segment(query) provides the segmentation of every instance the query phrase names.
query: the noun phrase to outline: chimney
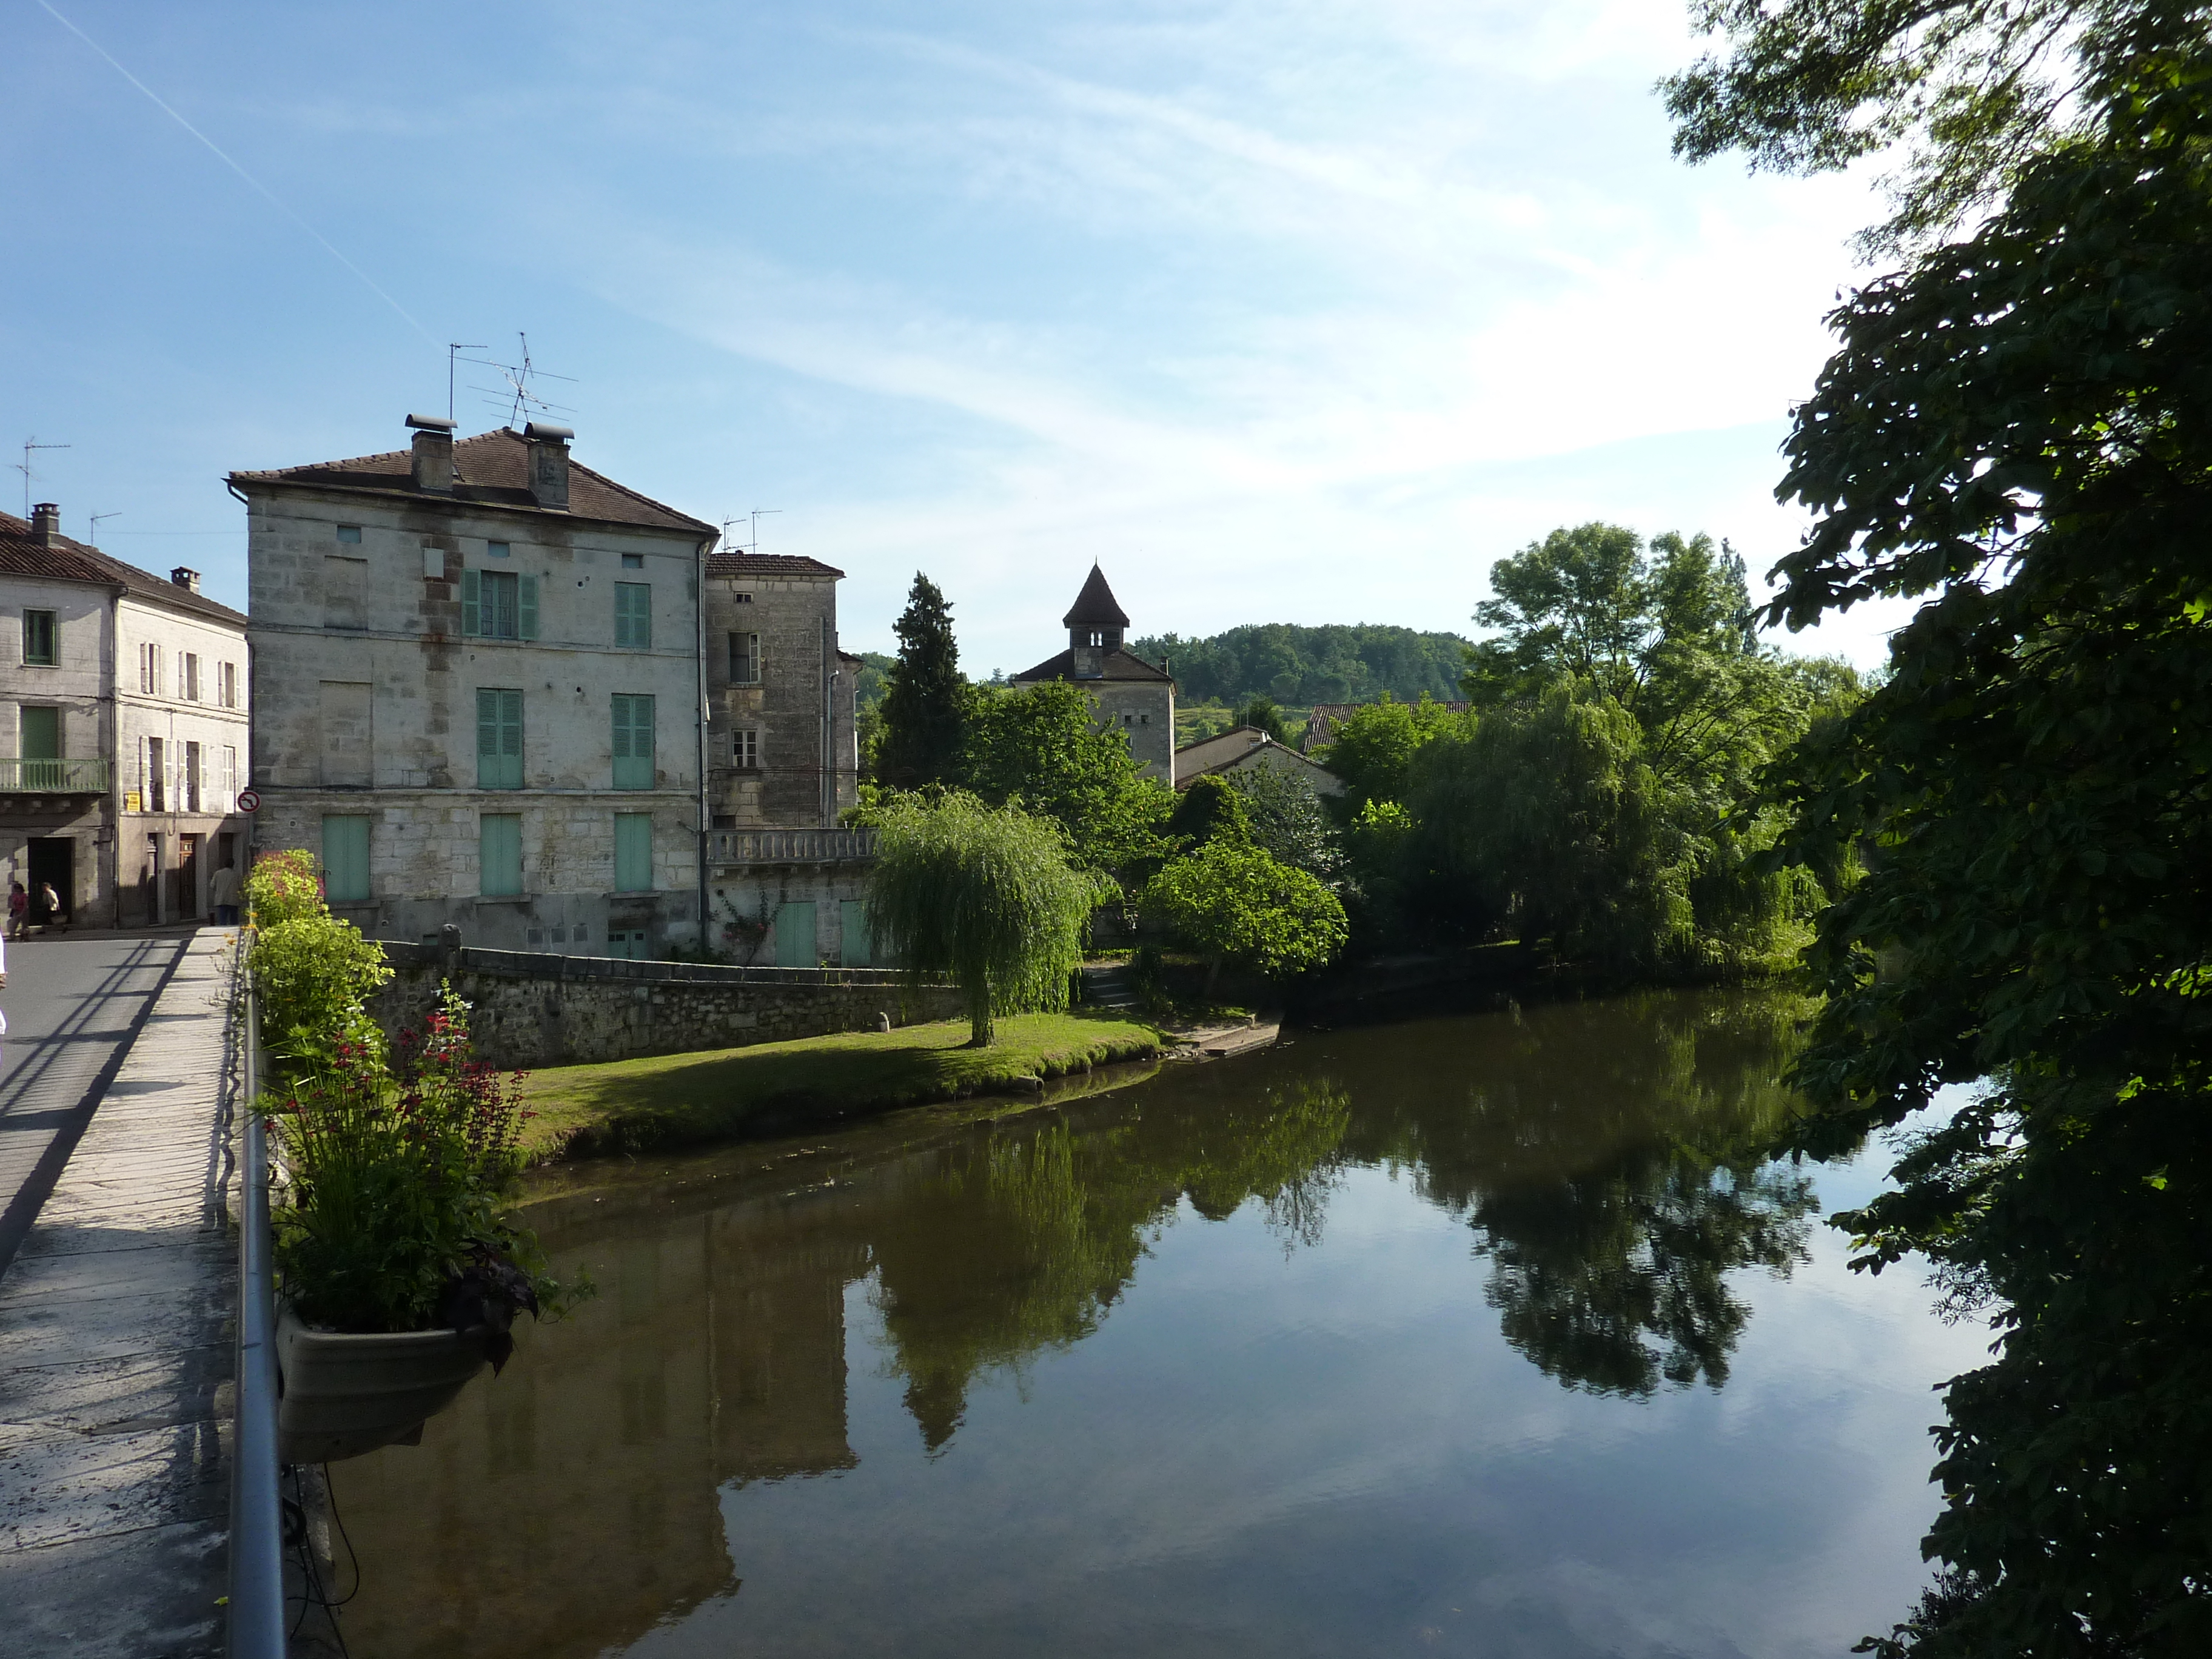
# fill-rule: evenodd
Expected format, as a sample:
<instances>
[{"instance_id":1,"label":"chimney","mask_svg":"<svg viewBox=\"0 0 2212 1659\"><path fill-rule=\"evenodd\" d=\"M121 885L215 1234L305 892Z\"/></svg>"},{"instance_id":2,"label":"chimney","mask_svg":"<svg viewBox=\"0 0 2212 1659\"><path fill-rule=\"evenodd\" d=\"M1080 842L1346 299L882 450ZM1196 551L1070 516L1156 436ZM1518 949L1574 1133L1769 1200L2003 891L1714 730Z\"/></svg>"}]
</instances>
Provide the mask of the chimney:
<instances>
[{"instance_id":1,"label":"chimney","mask_svg":"<svg viewBox=\"0 0 2212 1659\"><path fill-rule=\"evenodd\" d=\"M33 506L32 518L32 533L40 544L51 546L61 534L60 509L56 503L44 502Z\"/></svg>"},{"instance_id":2,"label":"chimney","mask_svg":"<svg viewBox=\"0 0 2212 1659\"><path fill-rule=\"evenodd\" d=\"M184 567L178 567L172 569L171 579L173 584L194 593L199 592L200 572Z\"/></svg>"},{"instance_id":3,"label":"chimney","mask_svg":"<svg viewBox=\"0 0 2212 1659\"><path fill-rule=\"evenodd\" d=\"M533 421L526 425L525 434L528 445L528 484L532 497L539 507L566 511L568 506L568 442L574 435L571 428Z\"/></svg>"},{"instance_id":4,"label":"chimney","mask_svg":"<svg viewBox=\"0 0 2212 1659\"><path fill-rule=\"evenodd\" d=\"M404 423L415 432L412 441L412 484L420 492L449 495L453 489L454 471L453 434L456 424L452 419L410 413Z\"/></svg>"}]
</instances>

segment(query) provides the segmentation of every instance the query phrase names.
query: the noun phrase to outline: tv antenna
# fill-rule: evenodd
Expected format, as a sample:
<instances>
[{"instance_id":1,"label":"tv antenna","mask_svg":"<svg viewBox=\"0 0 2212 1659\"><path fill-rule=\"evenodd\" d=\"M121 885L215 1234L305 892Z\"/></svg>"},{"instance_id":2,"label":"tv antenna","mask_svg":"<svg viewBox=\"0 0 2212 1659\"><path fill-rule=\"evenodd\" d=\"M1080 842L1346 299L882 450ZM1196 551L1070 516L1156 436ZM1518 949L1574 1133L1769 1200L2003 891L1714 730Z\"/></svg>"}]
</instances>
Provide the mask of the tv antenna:
<instances>
[{"instance_id":1,"label":"tv antenna","mask_svg":"<svg viewBox=\"0 0 2212 1659\"><path fill-rule=\"evenodd\" d=\"M454 366L458 352L463 349L481 349L489 348L481 343L448 343L448 420L453 419L455 415L454 401Z\"/></svg>"},{"instance_id":2,"label":"tv antenna","mask_svg":"<svg viewBox=\"0 0 2212 1659\"><path fill-rule=\"evenodd\" d=\"M550 380L577 385L577 379L538 369L532 362L526 333L518 331L520 362L512 365L488 359L461 359L498 369L507 383L504 388L472 386L471 390L488 394L486 400L495 407L507 407L508 425L519 424L525 414L544 413L574 414L574 407L553 403L541 398L531 386L534 380Z\"/></svg>"},{"instance_id":3,"label":"tv antenna","mask_svg":"<svg viewBox=\"0 0 2212 1659\"><path fill-rule=\"evenodd\" d=\"M747 550L757 550L759 538L758 522L759 517L774 515L782 513L784 509L751 509L747 514L737 515L724 520L724 529L726 539L729 525L733 522L738 515L750 519L751 540L743 545Z\"/></svg>"},{"instance_id":4,"label":"tv antenna","mask_svg":"<svg viewBox=\"0 0 2212 1659\"><path fill-rule=\"evenodd\" d=\"M24 518L27 525L31 513L31 487L34 476L32 465L32 453L34 450L63 449L72 447L68 444L39 443L34 435L27 439L22 445L24 458L21 464L9 464L24 476Z\"/></svg>"},{"instance_id":5,"label":"tv antenna","mask_svg":"<svg viewBox=\"0 0 2212 1659\"><path fill-rule=\"evenodd\" d=\"M103 520L123 515L121 509L103 514L94 513L88 515L89 526L88 545L97 546L98 526Z\"/></svg>"}]
</instances>

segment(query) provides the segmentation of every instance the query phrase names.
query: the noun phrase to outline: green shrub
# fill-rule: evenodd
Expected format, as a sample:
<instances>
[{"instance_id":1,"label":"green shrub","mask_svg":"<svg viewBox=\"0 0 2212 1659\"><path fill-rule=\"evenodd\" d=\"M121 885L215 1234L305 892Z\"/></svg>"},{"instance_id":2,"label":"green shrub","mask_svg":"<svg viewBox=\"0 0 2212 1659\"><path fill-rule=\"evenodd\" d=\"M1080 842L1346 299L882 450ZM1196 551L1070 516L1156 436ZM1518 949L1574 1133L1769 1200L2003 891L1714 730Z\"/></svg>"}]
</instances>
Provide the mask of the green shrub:
<instances>
[{"instance_id":1,"label":"green shrub","mask_svg":"<svg viewBox=\"0 0 2212 1659\"><path fill-rule=\"evenodd\" d=\"M1164 867L1145 890L1144 907L1187 945L1211 958L1216 973L1224 961L1234 961L1273 978L1286 977L1324 966L1346 942L1347 923L1341 902L1317 880L1252 846L1218 840Z\"/></svg>"},{"instance_id":2,"label":"green shrub","mask_svg":"<svg viewBox=\"0 0 2212 1659\"><path fill-rule=\"evenodd\" d=\"M364 1000L392 977L380 945L364 938L356 927L327 913L301 915L256 930L250 961L256 989L260 1000L262 1037L281 1068L331 1060L341 1043L353 1043L382 1055L383 1039L363 1008Z\"/></svg>"},{"instance_id":3,"label":"green shrub","mask_svg":"<svg viewBox=\"0 0 2212 1659\"><path fill-rule=\"evenodd\" d=\"M243 888L249 921L257 927L266 927L295 920L329 915L314 856L305 850L292 848L263 854L254 861Z\"/></svg>"}]
</instances>

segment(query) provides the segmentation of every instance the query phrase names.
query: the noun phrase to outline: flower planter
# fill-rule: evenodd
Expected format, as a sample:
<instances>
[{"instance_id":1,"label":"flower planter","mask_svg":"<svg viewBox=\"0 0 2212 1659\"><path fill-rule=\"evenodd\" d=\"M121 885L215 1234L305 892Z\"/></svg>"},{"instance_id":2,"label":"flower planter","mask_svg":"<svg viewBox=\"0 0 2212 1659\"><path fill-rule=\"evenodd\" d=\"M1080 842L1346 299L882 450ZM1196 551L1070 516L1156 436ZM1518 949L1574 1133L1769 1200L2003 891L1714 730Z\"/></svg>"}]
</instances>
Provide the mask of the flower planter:
<instances>
[{"instance_id":1,"label":"flower planter","mask_svg":"<svg viewBox=\"0 0 2212 1659\"><path fill-rule=\"evenodd\" d=\"M441 1329L375 1334L340 1333L308 1327L288 1306L280 1310L276 1337L282 1388L278 1414L278 1452L283 1462L304 1464L339 1461L395 1443L416 1443L423 1422L447 1407L486 1364L485 1332Z\"/></svg>"}]
</instances>

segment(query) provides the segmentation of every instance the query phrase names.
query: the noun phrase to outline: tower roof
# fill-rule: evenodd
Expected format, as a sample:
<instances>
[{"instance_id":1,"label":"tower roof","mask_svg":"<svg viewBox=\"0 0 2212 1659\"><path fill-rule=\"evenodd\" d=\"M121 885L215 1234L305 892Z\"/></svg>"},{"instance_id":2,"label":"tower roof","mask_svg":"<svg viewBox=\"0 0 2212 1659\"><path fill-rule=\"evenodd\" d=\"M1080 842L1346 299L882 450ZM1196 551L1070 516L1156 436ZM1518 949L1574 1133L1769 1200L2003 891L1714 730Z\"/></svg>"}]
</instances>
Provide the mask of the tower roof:
<instances>
[{"instance_id":1,"label":"tower roof","mask_svg":"<svg viewBox=\"0 0 2212 1659\"><path fill-rule=\"evenodd\" d=\"M1130 618L1121 610L1100 568L1096 562L1069 612L1063 617L1063 626L1072 628L1089 624L1109 624L1127 629Z\"/></svg>"}]
</instances>

